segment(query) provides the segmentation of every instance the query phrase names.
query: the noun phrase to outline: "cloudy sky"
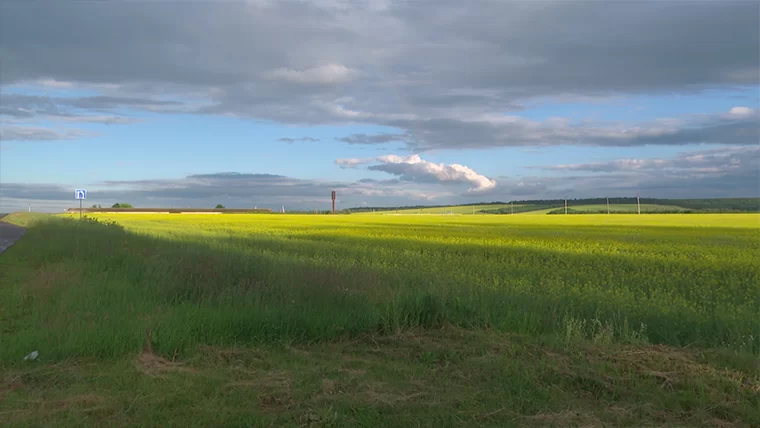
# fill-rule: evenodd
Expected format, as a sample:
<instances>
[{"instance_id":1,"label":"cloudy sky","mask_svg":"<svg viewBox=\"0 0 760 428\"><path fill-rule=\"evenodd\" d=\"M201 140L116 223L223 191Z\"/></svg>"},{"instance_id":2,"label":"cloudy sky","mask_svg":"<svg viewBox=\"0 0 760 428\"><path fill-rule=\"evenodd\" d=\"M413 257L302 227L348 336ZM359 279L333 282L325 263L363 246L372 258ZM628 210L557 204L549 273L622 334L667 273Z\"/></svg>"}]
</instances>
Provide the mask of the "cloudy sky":
<instances>
[{"instance_id":1,"label":"cloudy sky","mask_svg":"<svg viewBox=\"0 0 760 428\"><path fill-rule=\"evenodd\" d=\"M760 2L748 0L653 1L584 1L334 0L300 1L281 0L127 1L0 2L0 212L31 208L46 212L74 206L74 188L87 188L89 204L123 201L139 206L214 207L328 208L331 189L338 192L339 206L458 203L499 200L602 196L707 197L760 196Z\"/></svg>"}]
</instances>

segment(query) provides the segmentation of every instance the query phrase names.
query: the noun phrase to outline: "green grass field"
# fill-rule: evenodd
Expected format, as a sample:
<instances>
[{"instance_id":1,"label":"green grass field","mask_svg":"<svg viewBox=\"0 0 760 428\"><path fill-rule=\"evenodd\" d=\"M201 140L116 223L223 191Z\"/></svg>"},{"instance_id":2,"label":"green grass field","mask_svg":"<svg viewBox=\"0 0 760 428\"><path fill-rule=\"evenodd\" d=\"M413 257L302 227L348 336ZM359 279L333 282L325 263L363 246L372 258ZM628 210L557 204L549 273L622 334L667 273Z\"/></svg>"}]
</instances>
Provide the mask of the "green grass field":
<instances>
[{"instance_id":1,"label":"green grass field","mask_svg":"<svg viewBox=\"0 0 760 428\"><path fill-rule=\"evenodd\" d=\"M25 237L0 256L0 414L9 425L82 425L429 426L760 426L760 214L527 216L476 216L140 215L118 214L80 221L60 216L28 222L20 215L5 220L30 225ZM31 350L40 350L38 361L22 361Z\"/></svg>"}]
</instances>

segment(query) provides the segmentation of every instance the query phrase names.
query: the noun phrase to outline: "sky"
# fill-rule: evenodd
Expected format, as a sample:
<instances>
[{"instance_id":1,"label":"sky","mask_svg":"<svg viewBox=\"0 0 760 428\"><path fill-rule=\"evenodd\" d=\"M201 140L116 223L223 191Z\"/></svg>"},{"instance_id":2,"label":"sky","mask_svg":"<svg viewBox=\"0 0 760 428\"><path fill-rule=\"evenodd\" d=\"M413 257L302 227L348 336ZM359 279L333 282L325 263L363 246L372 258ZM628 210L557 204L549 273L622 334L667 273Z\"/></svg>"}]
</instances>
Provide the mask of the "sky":
<instances>
[{"instance_id":1,"label":"sky","mask_svg":"<svg viewBox=\"0 0 760 428\"><path fill-rule=\"evenodd\" d=\"M636 196L660 198L760 197L760 2L747 0L651 1L587 1L329 0L307 1L273 0L119 0L107 2L73 1L0 2L0 212L27 210L52 212L75 206L74 189L88 189L87 205L126 202L138 207L210 208L220 203L230 208L329 209L331 191L337 191L338 208L364 206L437 205L509 200Z\"/></svg>"}]
</instances>

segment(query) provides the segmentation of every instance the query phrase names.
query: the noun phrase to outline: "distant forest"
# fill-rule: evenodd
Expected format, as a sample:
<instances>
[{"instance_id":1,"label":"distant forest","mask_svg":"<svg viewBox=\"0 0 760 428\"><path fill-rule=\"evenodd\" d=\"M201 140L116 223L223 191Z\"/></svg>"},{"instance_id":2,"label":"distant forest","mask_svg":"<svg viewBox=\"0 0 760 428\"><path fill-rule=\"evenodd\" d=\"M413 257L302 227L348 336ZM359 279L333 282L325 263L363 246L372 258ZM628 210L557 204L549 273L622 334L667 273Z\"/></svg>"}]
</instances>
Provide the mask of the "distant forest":
<instances>
[{"instance_id":1,"label":"distant forest","mask_svg":"<svg viewBox=\"0 0 760 428\"><path fill-rule=\"evenodd\" d=\"M645 204L677 206L693 212L760 212L760 198L724 198L702 199L673 199L641 198L640 203ZM514 205L513 212L525 212L543 209L564 207L565 199L554 199L552 200L516 200L510 202ZM449 207L452 205L415 205L411 206L381 207L355 207L342 210L342 212L375 212ZM607 203L607 198L586 198L584 199L567 199L568 206L589 205L602 205ZM608 199L611 205L618 204L637 204L636 197L612 197ZM503 205L511 203L509 202L495 201L497 202L483 202L457 205L455 206L464 206ZM513 211L508 207L501 207L493 210L485 209L478 211L484 213L505 214Z\"/></svg>"}]
</instances>

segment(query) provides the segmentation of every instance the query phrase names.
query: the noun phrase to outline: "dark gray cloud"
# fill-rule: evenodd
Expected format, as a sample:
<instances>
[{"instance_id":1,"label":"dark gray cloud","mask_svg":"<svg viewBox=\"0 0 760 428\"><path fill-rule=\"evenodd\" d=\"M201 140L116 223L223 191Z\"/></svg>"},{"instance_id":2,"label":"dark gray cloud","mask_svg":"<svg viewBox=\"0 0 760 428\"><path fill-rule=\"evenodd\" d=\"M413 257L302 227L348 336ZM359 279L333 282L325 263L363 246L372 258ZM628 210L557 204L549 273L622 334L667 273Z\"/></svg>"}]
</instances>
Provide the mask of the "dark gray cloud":
<instances>
[{"instance_id":1,"label":"dark gray cloud","mask_svg":"<svg viewBox=\"0 0 760 428\"><path fill-rule=\"evenodd\" d=\"M165 2L6 2L0 15L0 53L4 59L2 85L47 81L49 85L98 85L109 99L89 99L70 107L96 110L109 103L154 111L171 111L185 107L200 114L219 114L299 124L368 123L397 127L402 140L416 149L576 143L603 145L669 144L706 141L737 144L757 136L757 129L738 123L686 127L673 134L642 134L631 139L616 136L610 125L579 124L572 133L558 124L505 123L493 118L539 98L624 96L628 94L667 94L757 86L760 82L760 37L756 1L666 2L662 1L564 2L512 2L439 0L383 3L328 1L260 1L182 2L181 7ZM116 102L139 93L183 103L192 97L193 107ZM345 142L357 144L381 143L382 136L352 137Z\"/></svg>"},{"instance_id":2,"label":"dark gray cloud","mask_svg":"<svg viewBox=\"0 0 760 428\"><path fill-rule=\"evenodd\" d=\"M394 134L384 133L373 135L369 135L361 133L359 134L354 134L344 137L336 138L337 141L343 142L349 144L371 145L378 144L383 144L396 141L405 141L409 139L409 135L405 134Z\"/></svg>"},{"instance_id":3,"label":"dark gray cloud","mask_svg":"<svg viewBox=\"0 0 760 428\"><path fill-rule=\"evenodd\" d=\"M142 98L110 96L58 97L14 94L4 94L0 99L0 118L19 120L43 119L48 120L64 120L72 122L108 123L132 123L137 119L127 117L122 114L114 114L114 111L121 109L137 109L153 111L179 112L182 103L169 100L155 100Z\"/></svg>"},{"instance_id":4,"label":"dark gray cloud","mask_svg":"<svg viewBox=\"0 0 760 428\"><path fill-rule=\"evenodd\" d=\"M282 142L288 143L305 142L318 142L321 140L318 138L308 137L292 138L286 137L282 137L277 139L277 141Z\"/></svg>"},{"instance_id":5,"label":"dark gray cloud","mask_svg":"<svg viewBox=\"0 0 760 428\"><path fill-rule=\"evenodd\" d=\"M123 110L138 110L158 112L183 112L183 104L177 101L134 97L110 96L60 97L31 95L11 93L0 96L0 131L5 141L60 140L70 140L92 135L81 130L36 125L40 121L49 121L71 123L83 123L109 125L137 123L140 119L124 115ZM71 86L57 82L43 81L41 85L68 88Z\"/></svg>"},{"instance_id":6,"label":"dark gray cloud","mask_svg":"<svg viewBox=\"0 0 760 428\"><path fill-rule=\"evenodd\" d=\"M13 183L0 183L0 197L10 197L22 199L39 200L56 200L73 199L74 195L74 189L69 190L60 185L48 184L35 184Z\"/></svg>"},{"instance_id":7,"label":"dark gray cloud","mask_svg":"<svg viewBox=\"0 0 760 428\"><path fill-rule=\"evenodd\" d=\"M658 120L634 126L623 123L575 123L565 119L550 119L543 121L536 121L513 116L491 115L470 121L454 119L405 120L389 121L388 125L409 129L408 143L414 150L524 146L580 145L593 146L681 145L705 143L735 145L740 144L756 144L760 139L760 115L758 110L745 107L736 107L725 113Z\"/></svg>"},{"instance_id":8,"label":"dark gray cloud","mask_svg":"<svg viewBox=\"0 0 760 428\"><path fill-rule=\"evenodd\" d=\"M78 108L100 110L109 110L117 108L140 108L148 110L160 110L163 108L181 107L182 103L174 100L159 100L142 98L118 96L87 96L89 97L71 98L64 99L62 103ZM60 98L56 102L61 103Z\"/></svg>"}]
</instances>

